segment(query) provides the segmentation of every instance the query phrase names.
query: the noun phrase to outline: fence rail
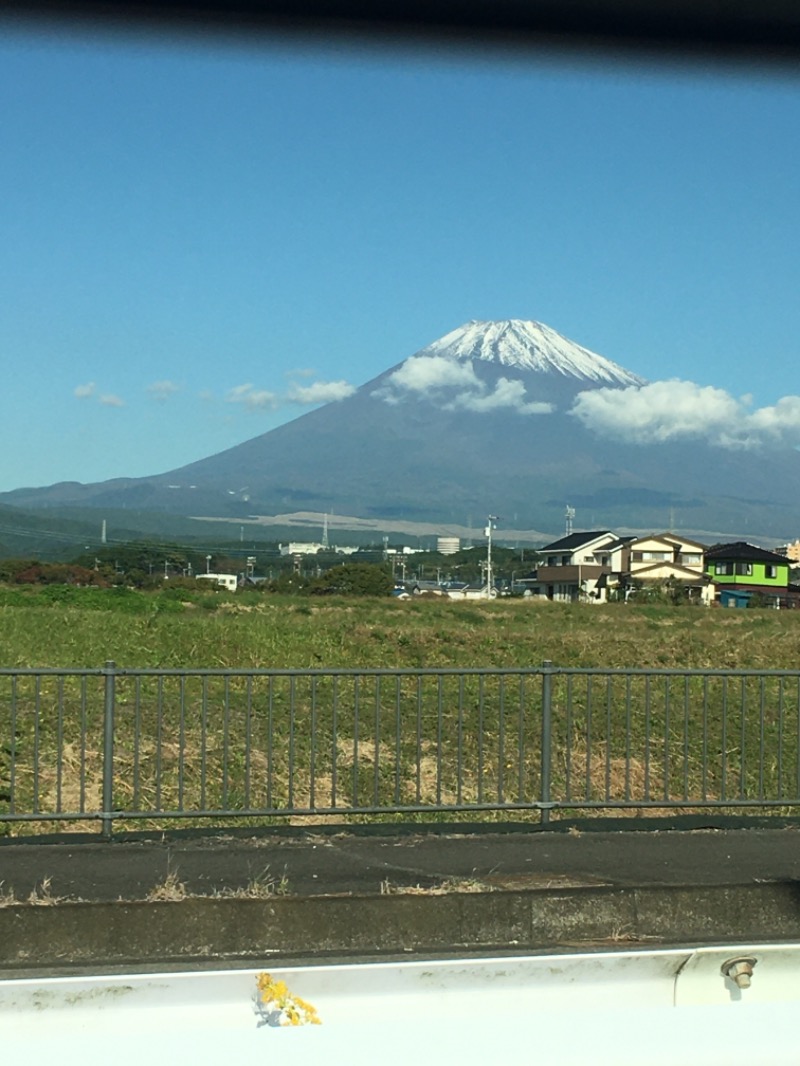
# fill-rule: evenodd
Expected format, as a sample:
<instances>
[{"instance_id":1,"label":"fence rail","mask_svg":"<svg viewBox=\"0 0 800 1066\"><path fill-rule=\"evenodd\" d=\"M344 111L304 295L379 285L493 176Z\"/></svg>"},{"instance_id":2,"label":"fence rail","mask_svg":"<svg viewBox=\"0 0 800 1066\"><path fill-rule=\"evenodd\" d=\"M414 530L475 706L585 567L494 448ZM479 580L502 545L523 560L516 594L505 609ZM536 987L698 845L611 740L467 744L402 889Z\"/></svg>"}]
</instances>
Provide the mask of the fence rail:
<instances>
[{"instance_id":1,"label":"fence rail","mask_svg":"<svg viewBox=\"0 0 800 1066\"><path fill-rule=\"evenodd\" d=\"M546 663L536 668L504 669L330 670L123 669L110 662L97 669L0 669L0 822L96 824L106 837L122 822L162 824L174 819L214 820L396 817L494 812L547 821L561 813L599 809L637 811L722 808L788 809L800 805L800 671L566 669Z\"/></svg>"}]
</instances>

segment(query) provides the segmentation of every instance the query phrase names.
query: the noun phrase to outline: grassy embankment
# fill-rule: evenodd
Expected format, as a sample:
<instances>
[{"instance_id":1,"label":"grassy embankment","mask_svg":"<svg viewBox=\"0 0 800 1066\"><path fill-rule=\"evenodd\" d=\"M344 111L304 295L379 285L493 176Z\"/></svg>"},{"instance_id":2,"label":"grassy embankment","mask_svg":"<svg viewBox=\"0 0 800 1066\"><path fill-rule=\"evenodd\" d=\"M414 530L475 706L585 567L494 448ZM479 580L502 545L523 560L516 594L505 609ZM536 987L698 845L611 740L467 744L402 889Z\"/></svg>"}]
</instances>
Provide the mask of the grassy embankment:
<instances>
[{"instance_id":1,"label":"grassy embankment","mask_svg":"<svg viewBox=\"0 0 800 1066\"><path fill-rule=\"evenodd\" d=\"M117 683L115 805L128 810L317 807L352 805L521 802L539 790L541 680L390 680L274 680L138 681L122 678ZM198 595L190 606L170 595L68 594L75 602L41 602L0 590L0 667L96 667L111 659L124 668L306 668L535 667L548 660L561 667L796 669L800 644L800 612L706 610L649 606L568 606L517 601L465 603ZM578 809L580 800L687 801L702 795L797 795L798 682L769 682L762 692L749 682L675 681L668 693L662 685L555 678L553 795ZM15 801L19 809L99 810L101 790L102 679L91 679L83 689L76 681L17 682L14 701L6 678L0 710L0 746L15 732Z\"/></svg>"}]
</instances>

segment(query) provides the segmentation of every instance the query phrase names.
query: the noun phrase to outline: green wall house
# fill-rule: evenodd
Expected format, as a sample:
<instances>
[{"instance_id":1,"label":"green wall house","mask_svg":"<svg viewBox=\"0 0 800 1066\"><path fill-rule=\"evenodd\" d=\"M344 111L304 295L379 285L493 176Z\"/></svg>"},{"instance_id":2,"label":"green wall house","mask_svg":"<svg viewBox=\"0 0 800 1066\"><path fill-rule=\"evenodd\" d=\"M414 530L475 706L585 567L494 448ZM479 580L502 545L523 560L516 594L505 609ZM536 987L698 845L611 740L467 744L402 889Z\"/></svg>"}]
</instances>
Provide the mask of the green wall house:
<instances>
[{"instance_id":1,"label":"green wall house","mask_svg":"<svg viewBox=\"0 0 800 1066\"><path fill-rule=\"evenodd\" d=\"M760 593L770 597L786 596L789 586L790 562L786 557L762 548L741 541L728 544L717 545L705 551L705 570L716 586L721 599L730 604L746 604L746 600L722 596L723 592Z\"/></svg>"}]
</instances>

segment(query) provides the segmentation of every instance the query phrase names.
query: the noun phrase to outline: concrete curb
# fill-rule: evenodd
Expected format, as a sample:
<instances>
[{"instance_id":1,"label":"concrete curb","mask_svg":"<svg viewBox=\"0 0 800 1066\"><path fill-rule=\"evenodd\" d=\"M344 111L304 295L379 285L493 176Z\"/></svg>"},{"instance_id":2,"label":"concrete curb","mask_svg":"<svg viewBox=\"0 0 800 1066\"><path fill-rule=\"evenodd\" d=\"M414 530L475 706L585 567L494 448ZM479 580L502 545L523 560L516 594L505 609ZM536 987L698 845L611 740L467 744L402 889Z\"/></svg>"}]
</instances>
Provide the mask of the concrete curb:
<instances>
[{"instance_id":1,"label":"concrete curb","mask_svg":"<svg viewBox=\"0 0 800 1066\"><path fill-rule=\"evenodd\" d=\"M792 881L770 884L634 887L596 887L554 890L291 897L252 899L194 897L174 902L66 902L50 905L16 904L0 908L0 968L8 971L183 963L191 965L285 958L475 952L557 949L566 946L612 946L644 944L749 943L800 938L800 886Z\"/></svg>"}]
</instances>

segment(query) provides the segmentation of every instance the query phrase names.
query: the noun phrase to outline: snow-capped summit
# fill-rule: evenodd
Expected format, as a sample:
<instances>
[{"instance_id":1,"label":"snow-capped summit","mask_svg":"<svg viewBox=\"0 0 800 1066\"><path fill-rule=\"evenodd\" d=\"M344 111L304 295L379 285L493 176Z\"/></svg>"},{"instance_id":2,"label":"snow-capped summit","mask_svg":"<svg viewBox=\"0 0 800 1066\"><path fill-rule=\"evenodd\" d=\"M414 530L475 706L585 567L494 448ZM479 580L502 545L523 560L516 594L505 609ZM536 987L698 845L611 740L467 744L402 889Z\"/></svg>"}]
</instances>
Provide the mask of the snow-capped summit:
<instances>
[{"instance_id":1,"label":"snow-capped summit","mask_svg":"<svg viewBox=\"0 0 800 1066\"><path fill-rule=\"evenodd\" d=\"M567 376L615 386L643 385L646 381L617 364L575 343L544 324L535 321L515 320L487 321L472 320L423 348L419 355L447 357L462 360L480 360L542 372L555 372Z\"/></svg>"}]
</instances>

